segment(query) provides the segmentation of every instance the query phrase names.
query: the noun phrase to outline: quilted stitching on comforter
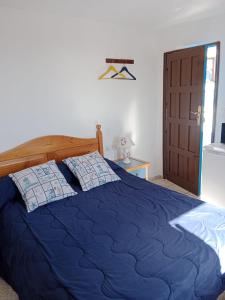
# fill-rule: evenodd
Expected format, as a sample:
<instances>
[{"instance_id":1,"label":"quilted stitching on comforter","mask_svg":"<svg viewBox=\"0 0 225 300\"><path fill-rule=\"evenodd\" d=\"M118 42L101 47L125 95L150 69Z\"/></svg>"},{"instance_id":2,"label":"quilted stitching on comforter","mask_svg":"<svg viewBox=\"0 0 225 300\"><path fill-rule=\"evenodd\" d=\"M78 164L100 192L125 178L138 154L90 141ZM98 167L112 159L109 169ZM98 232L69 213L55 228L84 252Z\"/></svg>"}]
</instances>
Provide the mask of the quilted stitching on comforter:
<instances>
[{"instance_id":1,"label":"quilted stitching on comforter","mask_svg":"<svg viewBox=\"0 0 225 300\"><path fill-rule=\"evenodd\" d=\"M18 201L9 201L0 211L0 265L3 276L14 288L19 295L21 300L69 300L73 299L84 300L135 300L216 299L225 287L222 274L225 266L225 211L160 187L128 174L121 169L116 169L117 174L123 179L119 182L110 183L87 192L83 192L76 186L79 195L42 207L30 214L26 213L24 206Z\"/></svg>"}]
</instances>

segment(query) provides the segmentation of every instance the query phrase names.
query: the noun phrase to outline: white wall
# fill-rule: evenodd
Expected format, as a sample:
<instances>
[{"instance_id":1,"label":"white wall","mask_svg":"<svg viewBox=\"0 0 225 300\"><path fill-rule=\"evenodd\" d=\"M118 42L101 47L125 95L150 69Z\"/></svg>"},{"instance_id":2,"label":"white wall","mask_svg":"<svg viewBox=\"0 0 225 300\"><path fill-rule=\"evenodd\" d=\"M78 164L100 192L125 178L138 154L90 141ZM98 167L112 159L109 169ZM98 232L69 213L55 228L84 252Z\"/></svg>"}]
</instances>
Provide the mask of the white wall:
<instances>
[{"instance_id":1,"label":"white wall","mask_svg":"<svg viewBox=\"0 0 225 300\"><path fill-rule=\"evenodd\" d=\"M161 115L160 107L161 99L157 99L154 91L155 81L156 60L154 54L154 47L147 36L139 29L104 23L97 23L54 15L26 11L1 8L0 15L0 151L4 151L29 139L46 134L63 134L75 136L87 137L95 135L95 123L100 122L103 126L104 140L106 155L111 158L115 158L112 148L113 141L121 135L131 133L136 143L133 155L152 162L151 177L161 173L161 157L159 153L160 145L156 146L158 132L157 123ZM117 80L99 81L98 76L106 70L105 57L126 58L135 58L135 65L130 67L138 81L121 81Z\"/></svg>"},{"instance_id":2,"label":"white wall","mask_svg":"<svg viewBox=\"0 0 225 300\"><path fill-rule=\"evenodd\" d=\"M146 27L143 32L140 28L79 20L69 17L44 13L1 8L0 13L0 151L6 150L33 137L49 134L62 134L85 137L95 135L95 123L100 122L103 126L104 142L106 156L112 159L116 158L112 146L113 142L121 135L131 133L136 143L133 152L134 156L150 161L152 165L150 176L162 175L162 126L163 70L163 52L221 40L221 58L216 137L218 142L220 135L220 123L225 120L225 92L224 77L225 57L223 52L225 39L225 18L220 18L178 25L153 33ZM98 76L106 70L105 57L126 58L135 58L135 65L130 67L131 71L136 75L138 81L98 81Z\"/></svg>"},{"instance_id":3,"label":"white wall","mask_svg":"<svg viewBox=\"0 0 225 300\"><path fill-rule=\"evenodd\" d=\"M157 33L158 39L157 63L156 80L157 89L156 94L157 102L159 102L161 106L160 111L162 111L163 85L163 53L175 50L214 42L219 41L221 42L220 57L220 73L218 97L217 117L216 136L216 141L219 142L221 133L221 123L225 121L225 59L224 47L225 41L225 16L221 16L216 18L204 20L196 22L181 24L162 30ZM158 133L159 141L162 141L162 122L159 122L158 127ZM158 142L158 150L161 145L161 150L159 150L160 154L162 150L162 143Z\"/></svg>"}]
</instances>

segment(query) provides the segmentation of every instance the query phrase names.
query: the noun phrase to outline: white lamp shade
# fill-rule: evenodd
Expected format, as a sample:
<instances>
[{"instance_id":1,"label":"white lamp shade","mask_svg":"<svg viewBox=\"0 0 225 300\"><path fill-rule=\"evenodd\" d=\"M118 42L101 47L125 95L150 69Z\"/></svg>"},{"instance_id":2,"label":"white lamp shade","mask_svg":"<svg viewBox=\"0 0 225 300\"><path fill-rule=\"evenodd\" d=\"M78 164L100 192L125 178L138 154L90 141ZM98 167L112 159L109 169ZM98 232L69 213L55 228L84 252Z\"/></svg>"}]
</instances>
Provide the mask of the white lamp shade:
<instances>
[{"instance_id":1,"label":"white lamp shade","mask_svg":"<svg viewBox=\"0 0 225 300\"><path fill-rule=\"evenodd\" d=\"M129 136L125 136L120 138L119 148L123 148L122 149L126 148L130 148L135 145L135 144Z\"/></svg>"}]
</instances>

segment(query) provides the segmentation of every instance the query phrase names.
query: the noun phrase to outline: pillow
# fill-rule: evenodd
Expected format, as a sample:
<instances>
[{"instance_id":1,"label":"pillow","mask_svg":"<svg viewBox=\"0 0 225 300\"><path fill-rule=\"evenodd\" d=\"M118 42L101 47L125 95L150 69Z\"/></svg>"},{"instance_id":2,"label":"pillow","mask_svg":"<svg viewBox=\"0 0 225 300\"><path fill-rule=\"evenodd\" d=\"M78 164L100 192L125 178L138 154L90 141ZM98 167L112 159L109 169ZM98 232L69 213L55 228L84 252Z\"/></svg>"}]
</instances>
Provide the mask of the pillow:
<instances>
[{"instance_id":1,"label":"pillow","mask_svg":"<svg viewBox=\"0 0 225 300\"><path fill-rule=\"evenodd\" d=\"M58 168L54 160L49 162L36 166L29 168L23 170L13 174L9 174L19 190L26 205L28 213L34 210L40 206L47 204L51 202L63 199L77 194L70 186L67 182L63 175Z\"/></svg>"},{"instance_id":2,"label":"pillow","mask_svg":"<svg viewBox=\"0 0 225 300\"><path fill-rule=\"evenodd\" d=\"M92 153L81 156L69 158L62 161L67 165L72 172L79 180L83 191L87 191L91 189L102 185L106 183L120 180L119 176L117 176L104 159L97 151Z\"/></svg>"}]
</instances>

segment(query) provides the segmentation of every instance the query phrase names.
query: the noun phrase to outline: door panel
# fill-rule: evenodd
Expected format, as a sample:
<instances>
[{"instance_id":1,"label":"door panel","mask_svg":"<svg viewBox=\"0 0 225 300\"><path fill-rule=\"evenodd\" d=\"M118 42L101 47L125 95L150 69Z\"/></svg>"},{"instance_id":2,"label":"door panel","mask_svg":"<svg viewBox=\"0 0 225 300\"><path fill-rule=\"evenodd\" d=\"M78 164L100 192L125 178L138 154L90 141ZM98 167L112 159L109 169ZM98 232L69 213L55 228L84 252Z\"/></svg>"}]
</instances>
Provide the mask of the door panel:
<instances>
[{"instance_id":1,"label":"door panel","mask_svg":"<svg viewBox=\"0 0 225 300\"><path fill-rule=\"evenodd\" d=\"M165 80L164 93L164 177L173 182L183 187L193 193L198 194L199 161L200 147L200 126L201 110L203 95L204 67L204 46L172 52L165 55L164 81Z\"/></svg>"}]
</instances>

